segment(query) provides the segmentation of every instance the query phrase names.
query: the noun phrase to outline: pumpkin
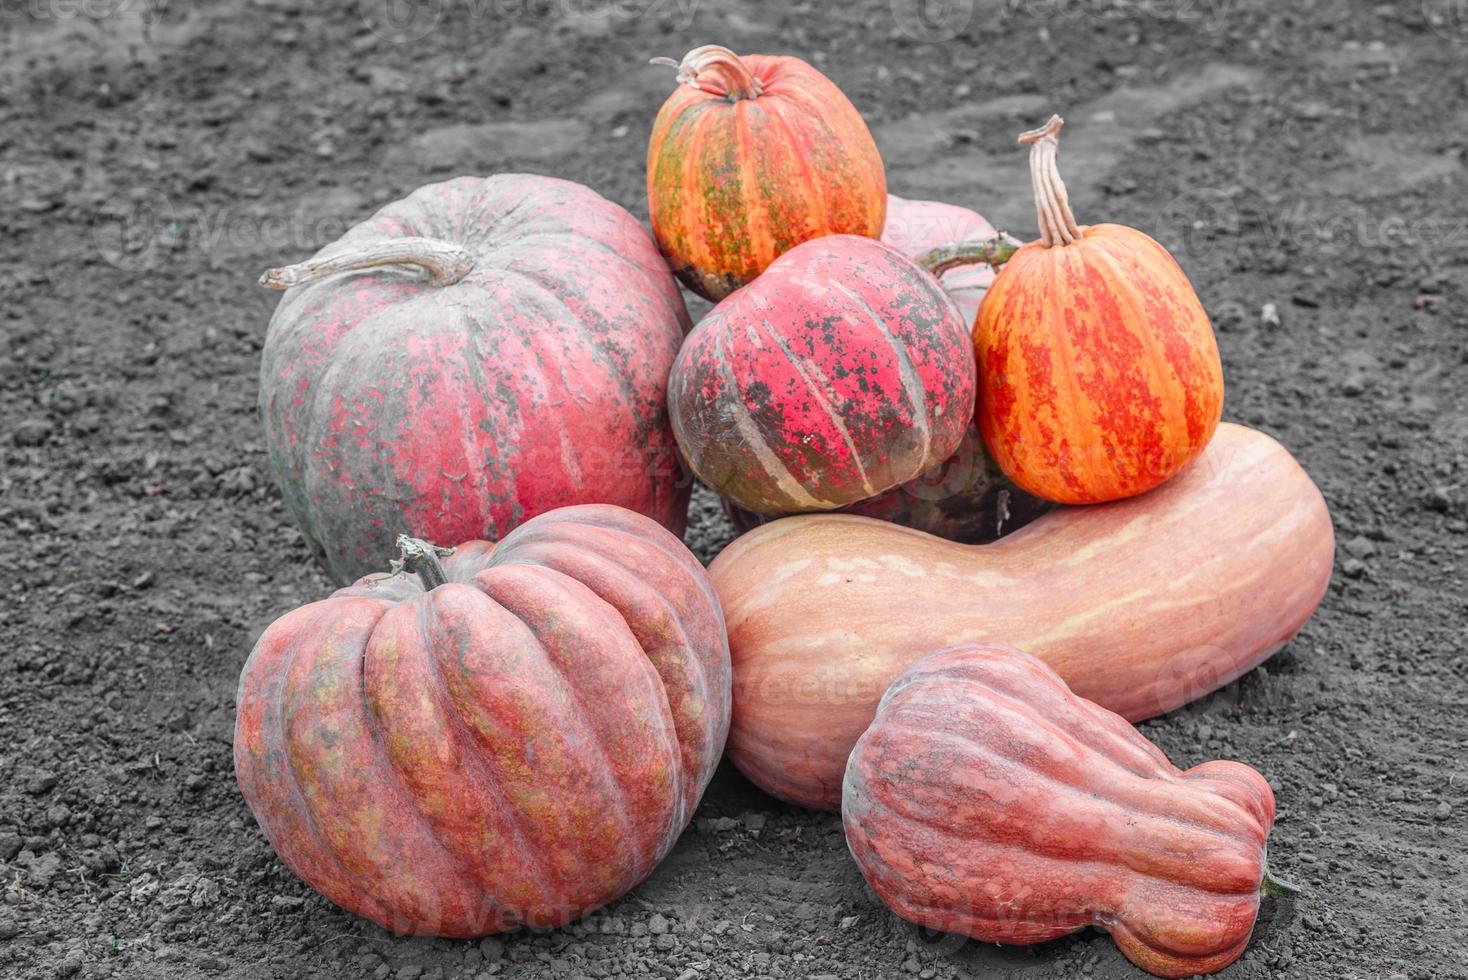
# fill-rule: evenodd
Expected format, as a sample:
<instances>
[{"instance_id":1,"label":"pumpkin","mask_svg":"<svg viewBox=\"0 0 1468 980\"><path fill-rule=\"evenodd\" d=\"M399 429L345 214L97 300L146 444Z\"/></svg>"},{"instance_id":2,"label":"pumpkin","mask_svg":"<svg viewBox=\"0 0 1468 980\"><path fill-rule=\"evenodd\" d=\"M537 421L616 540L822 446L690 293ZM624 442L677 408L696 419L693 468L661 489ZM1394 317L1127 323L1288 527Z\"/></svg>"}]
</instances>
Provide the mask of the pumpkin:
<instances>
[{"instance_id":1,"label":"pumpkin","mask_svg":"<svg viewBox=\"0 0 1468 980\"><path fill-rule=\"evenodd\" d=\"M1094 507L1058 509L990 545L961 545L888 523L847 515L804 515L773 522L736 539L709 567L727 619L736 686L728 756L755 784L778 797L809 806L837 807L846 755L870 721L881 694L911 662L939 647L968 642L1004 642L1039 657L1056 669L1077 694L1135 721L1168 712L1231 682L1277 651L1307 620L1324 595L1335 555L1331 520L1318 489L1285 449L1264 433L1232 424L1221 426L1203 456L1173 480L1147 495Z\"/></svg>"},{"instance_id":2,"label":"pumpkin","mask_svg":"<svg viewBox=\"0 0 1468 980\"><path fill-rule=\"evenodd\" d=\"M981 305L973 336L981 375L977 416L986 446L998 465L1022 489L1058 503L1079 504L1115 500L1145 492L1171 478L1205 449L1219 421L1223 399L1222 367L1212 327L1185 273L1165 248L1140 231L1117 225L1077 226L1056 166L1061 119L1056 115L1042 128L1019 137L1031 146L1031 167L1041 238L1020 248L997 274Z\"/></svg>"},{"instance_id":3,"label":"pumpkin","mask_svg":"<svg viewBox=\"0 0 1468 980\"><path fill-rule=\"evenodd\" d=\"M834 509L891 489L947 458L957 447L972 416L975 368L964 323L937 280L893 248L871 238L835 234L801 244L779 257L759 279L720 302L693 330L678 355L669 380L669 406L676 442L694 473L719 494L758 514Z\"/></svg>"},{"instance_id":4,"label":"pumpkin","mask_svg":"<svg viewBox=\"0 0 1468 980\"><path fill-rule=\"evenodd\" d=\"M1093 925L1108 930L1128 960L1156 976L1177 978L1216 972L1238 959L1248 944L1262 896L1298 891L1270 875L1266 865L1266 841L1276 813L1270 784L1256 770L1235 761L1209 761L1182 772L1123 718L1074 694L1047 664L1010 646L957 646L922 657L885 692L871 725L858 740L845 769L841 811L850 851L874 892L901 917L923 926L995 943L1028 944L1054 939Z\"/></svg>"},{"instance_id":5,"label":"pumpkin","mask_svg":"<svg viewBox=\"0 0 1468 980\"><path fill-rule=\"evenodd\" d=\"M557 509L526 522L499 543L469 541L444 562L420 540L401 538L404 567L394 575L374 575L282 617L265 630L242 670L233 753L240 789L277 854L302 879L333 902L396 932L468 937L524 926L558 927L620 896L650 873L685 827L720 758L729 718L729 661L720 610L704 570L678 539L648 518L608 504Z\"/></svg>"},{"instance_id":6,"label":"pumpkin","mask_svg":"<svg viewBox=\"0 0 1468 980\"><path fill-rule=\"evenodd\" d=\"M842 508L840 512L888 521L966 544L988 542L1020 528L1053 506L1016 488L990 460L975 426L969 425L956 452L943 463L928 468L917 477L889 491ZM778 518L749 512L724 498L723 511L739 534Z\"/></svg>"},{"instance_id":7,"label":"pumpkin","mask_svg":"<svg viewBox=\"0 0 1468 980\"><path fill-rule=\"evenodd\" d=\"M940 249L960 243L992 240L997 237L1009 242L1008 236L1001 236L987 220L972 210L943 202L912 200L889 194L886 220L881 239L920 263ZM1001 260L954 267L941 275L941 282L958 307L966 323L973 327L982 298L996 275L995 269Z\"/></svg>"},{"instance_id":8,"label":"pumpkin","mask_svg":"<svg viewBox=\"0 0 1468 980\"><path fill-rule=\"evenodd\" d=\"M286 291L272 318L263 353L259 402L268 452L289 508L335 580L347 582L376 568L400 530L442 542L499 537L537 514L574 503L609 502L644 513L681 535L690 488L678 461L666 412L666 376L689 323L679 290L646 232L629 213L584 186L552 178L511 174L431 184L384 208L304 264L266 272L262 284Z\"/></svg>"},{"instance_id":9,"label":"pumpkin","mask_svg":"<svg viewBox=\"0 0 1468 980\"><path fill-rule=\"evenodd\" d=\"M726 48L711 44L689 51L680 64L664 57L652 62L677 67L679 85L657 114L648 147L647 182L651 225L659 245L680 279L699 295L716 302L752 280L788 249L819 236L844 233L878 237L882 232L887 201L884 166L868 128L849 100L830 80L799 58L758 55L739 56Z\"/></svg>"}]
</instances>

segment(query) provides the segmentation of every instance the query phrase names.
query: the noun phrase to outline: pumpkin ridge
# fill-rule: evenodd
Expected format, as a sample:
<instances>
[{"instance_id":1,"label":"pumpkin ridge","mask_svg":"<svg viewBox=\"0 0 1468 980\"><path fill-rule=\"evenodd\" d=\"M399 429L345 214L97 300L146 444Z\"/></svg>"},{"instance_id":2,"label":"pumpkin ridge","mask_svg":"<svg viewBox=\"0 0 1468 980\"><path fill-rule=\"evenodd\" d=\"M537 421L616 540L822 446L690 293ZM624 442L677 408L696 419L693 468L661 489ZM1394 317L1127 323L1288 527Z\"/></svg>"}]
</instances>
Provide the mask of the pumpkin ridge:
<instances>
[{"instance_id":1,"label":"pumpkin ridge","mask_svg":"<svg viewBox=\"0 0 1468 980\"><path fill-rule=\"evenodd\" d=\"M667 680L649 656L649 662L660 681L668 713L679 736L680 765L676 781L685 790L679 806L679 826L686 822L704 788L700 766L687 767L689 763L717 738L712 725L688 715L690 726L689 737L685 740L679 723L685 716L673 710ZM663 638L666 644L694 650L691 636L676 608L660 591L648 589L653 605L666 614L666 623L675 633ZM635 570L604 554L595 554L586 561L600 565L604 573L620 577L624 584L641 585L643 581ZM696 667L686 674L692 682L694 703L706 703L711 693L709 679L701 660L695 660ZM621 613L616 603L593 587L592 592ZM638 636L639 643L647 653L647 644ZM637 630L627 621L627 625L636 637ZM555 568L541 563L523 562L544 567Z\"/></svg>"},{"instance_id":2,"label":"pumpkin ridge","mask_svg":"<svg viewBox=\"0 0 1468 980\"><path fill-rule=\"evenodd\" d=\"M463 718L444 670L446 660L440 655L443 645L437 641L431 617L435 607L434 589L408 601L413 604L420 648L426 651L423 662L424 672L447 727L455 733L456 752L461 761L480 771L482 786L499 801L499 812L494 813L496 829L502 833L511 820L502 819L513 810L500 792L498 782L482 756L480 743ZM422 795L414 791L404 778L398 760L384 745L384 755L393 770L409 789L407 796L429 829L431 835L454 860L466 880L473 882L480 895L480 903L494 909L497 915L505 917L507 910L499 908L490 896L488 888L457 847L453 847L440 836L439 816L425 809ZM463 669L462 650L455 645L452 665L461 676ZM550 880L554 877L549 867L540 859L541 880ZM527 840L518 825L509 829L524 844ZM470 583L453 583L472 589ZM368 711L369 715L376 721L375 713ZM373 649L369 643L367 653Z\"/></svg>"},{"instance_id":3,"label":"pumpkin ridge","mask_svg":"<svg viewBox=\"0 0 1468 980\"><path fill-rule=\"evenodd\" d=\"M354 907L357 894L366 894L385 910L401 909L397 900L405 899L418 912L440 899L464 898L462 882L456 879L448 889L430 896L419 888L424 882L408 875L399 880L388 873L382 861L356 862L364 866L354 868L337 841L321 829L324 814L317 809L318 795L326 806L339 807L335 795L341 781L329 774L317 784L329 787L311 795L302 788L302 810L331 853L348 868L354 891L340 897L348 908ZM343 734L350 741L363 740L375 748L376 774L392 778L392 783L380 789L396 804L412 807L411 794L387 755L385 741L370 701L363 700L359 686L340 694L341 705L349 711L352 723ZM298 653L285 675L285 686L279 701L283 726L281 744L297 784L303 784L301 755L311 747L302 745L289 734L290 720L298 711L309 715L310 692L303 692L301 685L310 682L320 685L321 662L303 663ZM418 844L431 849L434 864L458 867L458 861L432 832L413 833L415 828L406 829ZM399 610L403 603L388 603L369 629L362 630L364 651L370 648L385 620ZM366 655L351 658L352 669L365 679ZM447 910L440 905L434 909L441 924ZM342 638L336 634L328 642L339 644ZM383 922L396 921L392 911ZM379 816L390 807L379 807ZM330 676L329 680L340 681L344 678ZM401 828L389 827L388 834Z\"/></svg>"},{"instance_id":4,"label":"pumpkin ridge","mask_svg":"<svg viewBox=\"0 0 1468 980\"><path fill-rule=\"evenodd\" d=\"M534 843L513 820L516 811L502 793L499 778L485 758L481 742L466 724L444 674L444 659L440 656L441 644L430 619L439 604L434 591L426 591L402 603L410 606L417 643L410 646L409 655L421 650L424 656L416 662L431 691L445 730L452 731L451 742L461 764L478 772L478 788L497 803L492 816L495 836L512 836L522 844ZM518 914L526 911L502 908L491 898L487 882L468 865L468 855L444 837L444 824L450 815L425 808L422 792L405 770L405 764L388 747L387 734L374 706L378 700L372 695L364 694L368 720L381 757L397 780L408 806L412 806L431 839L459 870L458 880L471 883L478 893L477 909L488 910L501 921L518 921ZM528 850L540 869L534 888L539 902L543 882L559 882L560 878L544 860L540 851L531 846ZM463 588L471 595L488 600L470 583L449 583ZM378 648L370 640L364 651L364 660Z\"/></svg>"},{"instance_id":5,"label":"pumpkin ridge","mask_svg":"<svg viewBox=\"0 0 1468 980\"><path fill-rule=\"evenodd\" d=\"M926 387L915 365L904 344L900 344L881 316L860 296L841 282L832 281L829 285L845 295L860 309L865 313L875 328L875 332L885 340L893 352L903 389L911 409L913 427L922 433L922 454L914 460L920 464L932 453L932 431L927 409ZM897 480L894 486L900 484L922 472L920 465L917 470Z\"/></svg>"},{"instance_id":6,"label":"pumpkin ridge","mask_svg":"<svg viewBox=\"0 0 1468 980\"><path fill-rule=\"evenodd\" d=\"M1122 226L1105 226L1120 230L1097 240L1103 246L1099 251L1109 262L1114 272L1125 272L1121 263L1126 256L1117 252L1117 235L1124 237L1131 245L1145 249L1180 284L1188 286L1188 291L1169 296L1164 275L1159 275L1158 271L1136 262L1137 271L1146 276L1146 285L1157 292L1157 304L1169 308L1168 337L1159 336L1150 330L1143 333L1152 345L1158 362L1167 366L1172 373L1173 389L1181 388L1182 400L1176 406L1188 428L1188 451L1182 455L1190 456L1210 439L1218 424L1223 402L1223 381L1217 342L1205 309L1192 291L1186 273L1167 250L1145 233ZM1145 301L1137 302L1141 284L1128 277L1118 277L1116 282L1136 303L1142 317L1138 322L1156 322ZM1210 413L1201 396L1215 394L1208 382L1212 373L1208 361L1219 365L1216 397ZM1199 348L1188 344L1189 321L1196 318L1204 327ZM1180 362L1174 355L1168 338L1185 345L1186 360ZM1199 427L1197 435L1192 431L1195 413ZM1188 309L1190 298L1195 309Z\"/></svg>"},{"instance_id":7,"label":"pumpkin ridge","mask_svg":"<svg viewBox=\"0 0 1468 980\"><path fill-rule=\"evenodd\" d=\"M1134 766L1108 756L1107 761L1118 766L1131 776L1147 779L1168 775L1175 770L1162 751L1137 733L1136 729L1114 714L1069 692L1064 704L1072 707L1087 720L1096 722L1112 750L1120 749L1139 763ZM935 657L933 663L917 665L903 674L887 693L892 696L913 686L940 678L957 683L972 683L1012 702L1024 705L1023 694L1008 686L1000 686L1000 680L1010 680L1014 671L1004 669L1013 666L1009 661L990 660L978 666L1004 672L996 676L993 671L986 669L982 678L962 670L967 664L953 662L959 653L975 650L972 646L962 645L951 649L952 657ZM1103 746L1083 739L1090 731L1075 732L1065 717L1055 717L1046 713L1045 719L1072 743L1088 751L1102 752ZM1033 706L1037 711L1051 706L1047 703ZM1022 685L1026 678L1012 678ZM970 653L968 659L972 661L979 659ZM879 702L878 712L885 706Z\"/></svg>"},{"instance_id":8,"label":"pumpkin ridge","mask_svg":"<svg viewBox=\"0 0 1468 980\"><path fill-rule=\"evenodd\" d=\"M274 780L288 795L282 808L298 814L315 845L314 850L326 857L339 872L339 883L355 888L343 895L351 900L362 899L362 908L387 918L387 910L377 895L365 888L359 876L349 868L330 841L319 829L318 821L305 796L286 732L286 703L284 695L291 668L303 646L314 638L315 630L331 611L322 600L307 607L317 609L310 622L296 628L280 658L283 668L270 678L272 689L268 697L261 697L263 717L273 716L276 741L285 763L282 775L286 778ZM296 855L281 854L282 860L298 875L315 887L322 879L305 868L297 867ZM333 883L324 883L323 892L330 892L329 898L342 893ZM247 664L242 680L250 675ZM253 760L252 744L252 769L260 768Z\"/></svg>"},{"instance_id":9,"label":"pumpkin ridge","mask_svg":"<svg viewBox=\"0 0 1468 980\"><path fill-rule=\"evenodd\" d=\"M1017 852L1036 864L1053 867L1059 880L1072 880L1082 868L1104 875L1114 873L1118 862L1102 857L1081 857L1036 849L1035 843L985 838L978 845L966 830L931 823L902 805L911 801L901 795L870 797L871 801L882 805L895 815L923 826L924 833L939 839L933 843L946 852L974 855L977 850L998 854ZM1211 890L1193 882L1184 884L1158 873L1150 873L1127 867L1128 875L1153 881L1171 891L1183 889L1203 891L1217 901L1212 904L1231 904L1258 896L1255 889L1228 892ZM1122 920L1122 901L1113 903L1092 903L1092 908L1073 911L1071 915L1085 920L1082 926L1066 927L1067 933L1090 924L1109 928L1112 922ZM886 857L881 857L887 871L882 877L901 875L900 869ZM930 902L923 902L928 908L949 914L955 909ZM1026 922L1043 926L1048 924L1043 918L1025 918ZM930 849L911 846L901 848L908 854ZM903 903L916 905L911 896L903 895ZM984 916L990 921L1004 921L998 917ZM881 854L875 843L871 843L874 852Z\"/></svg>"},{"instance_id":10,"label":"pumpkin ridge","mask_svg":"<svg viewBox=\"0 0 1468 980\"><path fill-rule=\"evenodd\" d=\"M839 408L824 393L831 390L830 382L817 365L795 355L785 338L767 318L761 318L760 323L775 344L787 358L790 365L799 376L815 402L822 408L847 448L862 484L870 496L880 492L882 488L874 487L869 477L865 464ZM814 371L819 377L819 384L811 376L810 371Z\"/></svg>"},{"instance_id":11,"label":"pumpkin ridge","mask_svg":"<svg viewBox=\"0 0 1468 980\"><path fill-rule=\"evenodd\" d=\"M1122 865L1135 875L1171 885L1177 885L1176 878L1193 866L1202 844L1194 841L1188 853L1174 852L1167 854L1167 864L1176 865L1179 870L1151 869L1133 864L1128 853L1119 851L1114 857L1097 856L1086 841L1075 851L1058 851L1052 844L1045 850L1046 842L1034 839L1001 839L985 836L983 845L1004 849L1013 848L1068 864ZM1012 762L1024 764L1025 760L1003 751L996 743L979 741L961 734L898 720L886 723L893 736L900 737L906 744L945 743L994 754ZM883 796L882 803L895 814L949 836L960 837L960 830L943 821L945 815L929 812L925 802L912 796ZM1147 810L1146 815L1151 819L1177 825L1198 833L1200 837L1235 844L1242 842L1238 835L1164 812ZM1071 791L1075 788L1056 775L1025 765L1027 776L1050 787ZM1257 886L1242 890L1229 888L1225 883L1194 881L1191 886L1219 896L1235 896L1252 892ZM1097 794L1091 800L1122 812L1139 807L1132 803ZM1064 730L1048 723L1044 726L1052 737L1065 734ZM1083 745L1079 754L1088 756L1101 754ZM1128 781L1144 781L1149 778L1127 773ZM961 831L972 837L980 832L970 827ZM999 695L1023 708L1025 702ZM869 741L867 751L882 751ZM1253 816L1235 807L1252 821ZM1164 780L1174 787L1178 785L1174 780ZM1199 787L1184 787L1197 793ZM1016 716L1024 717L1023 711L1015 711ZM1253 845L1253 841L1241 840L1246 845ZM1222 798L1203 789L1207 795Z\"/></svg>"},{"instance_id":12,"label":"pumpkin ridge","mask_svg":"<svg viewBox=\"0 0 1468 980\"><path fill-rule=\"evenodd\" d=\"M668 836L666 828L648 852L639 847L638 827L629 808L629 792L623 782L621 770L598 736L588 741L601 764L587 768L607 775L607 787L616 791L600 793L602 800L613 808L622 831L621 838L639 858L628 866L639 866L656 857L666 844ZM521 612L485 591L486 596L523 624L550 671L558 680L563 695L574 711L577 725L592 736L601 735L601 727L572 675L553 653L550 644L524 617ZM564 599L570 599L575 591L569 585L579 586L600 605L596 613L610 626L620 624L633 644L641 648L617 610L588 587L558 570L542 565L527 563L506 563L496 569L515 576L515 568L539 581L540 588L555 588ZM669 784L674 800L681 797L681 744L678 739L661 679L649 664L649 669L655 677L672 738L671 751L667 753L676 771ZM598 877L584 849L574 849L582 867L582 881L597 881ZM521 807L513 807L512 814L530 838L546 848L549 842L531 833L525 823L527 815ZM479 576L494 575L493 568L476 576L476 587L485 588L488 584ZM571 825L563 800L557 800L566 827ZM668 811L675 814L677 806L668 806ZM578 745L585 746L588 740L578 740Z\"/></svg>"},{"instance_id":13,"label":"pumpkin ridge","mask_svg":"<svg viewBox=\"0 0 1468 980\"><path fill-rule=\"evenodd\" d=\"M775 482L777 488L802 507L821 510L828 509L834 505L816 496L799 481L779 457L747 408L746 395L738 381L728 357L725 345L732 342L731 330L720 330L714 342L722 375L739 404L735 420L736 428L757 460L761 463L767 477ZM768 502L768 494L762 493L762 502Z\"/></svg>"},{"instance_id":14,"label":"pumpkin ridge","mask_svg":"<svg viewBox=\"0 0 1468 980\"><path fill-rule=\"evenodd\" d=\"M1173 469L1176 457L1187 458L1194 447L1190 444L1185 448L1170 445L1164 440L1169 416L1181 415L1187 420L1186 399L1192 387L1168 355L1153 327L1145 330L1127 330L1143 348L1144 356L1138 359L1137 368L1145 366L1144 391L1157 401L1155 406L1149 406L1152 420L1148 436L1159 448L1160 456L1151 472L1143 453L1137 452L1132 462L1139 468L1126 482L1155 478L1158 472ZM1109 243L1091 250L1091 258L1105 267L1110 280L1110 293L1119 307L1125 307L1131 315L1122 322L1154 324L1158 317L1148 307L1135 276L1147 276L1147 286L1156 286L1155 277L1114 252ZM1154 368L1159 364L1171 369L1172 380ZM1134 408L1138 410L1146 403L1142 397L1134 397ZM1169 304L1169 316L1183 313ZM1179 387L1183 389L1181 402L1177 397Z\"/></svg>"},{"instance_id":15,"label":"pumpkin ridge","mask_svg":"<svg viewBox=\"0 0 1468 980\"><path fill-rule=\"evenodd\" d=\"M808 155L799 149L803 141L799 139L794 126L784 115L781 100L771 99L765 109L767 117L774 120L784 135L781 148L794 160L801 178L798 182L802 197L808 203L814 201L814 207L806 207L802 213L808 217L814 215L821 216L820 228L812 229L808 226L801 229L801 240L808 240L807 232L813 231L817 234L831 232L829 203L815 177ZM820 123L829 137L831 133L822 116L813 112L810 121ZM771 262L778 257L777 253L769 258Z\"/></svg>"}]
</instances>

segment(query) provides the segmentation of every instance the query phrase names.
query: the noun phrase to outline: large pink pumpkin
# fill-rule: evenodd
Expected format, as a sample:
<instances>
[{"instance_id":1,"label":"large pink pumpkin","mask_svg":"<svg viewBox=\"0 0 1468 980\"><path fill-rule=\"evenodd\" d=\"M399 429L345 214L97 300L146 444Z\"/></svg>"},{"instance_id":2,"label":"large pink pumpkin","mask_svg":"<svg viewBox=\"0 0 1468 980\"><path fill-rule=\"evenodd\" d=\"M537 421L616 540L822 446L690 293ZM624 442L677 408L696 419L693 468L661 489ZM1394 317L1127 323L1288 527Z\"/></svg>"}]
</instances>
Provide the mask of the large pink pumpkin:
<instances>
[{"instance_id":1,"label":"large pink pumpkin","mask_svg":"<svg viewBox=\"0 0 1468 980\"><path fill-rule=\"evenodd\" d=\"M646 517L607 505L585 505L541 515L499 542L470 541L441 563L425 543L403 539L404 572L373 576L282 616L264 632L244 668L239 688L233 758L240 789L279 857L300 877L336 904L398 932L468 938L526 925L557 928L617 898L646 877L668 852L691 817L722 753L730 718L730 661L723 618L706 571L679 541Z\"/></svg>"},{"instance_id":2,"label":"large pink pumpkin","mask_svg":"<svg viewBox=\"0 0 1468 980\"><path fill-rule=\"evenodd\" d=\"M943 202L912 200L889 194L886 220L881 239L916 260L943 246L992 239L999 234L987 220L972 210ZM966 323L971 327L975 322L979 305L995 275L995 269L985 262L950 269L942 274L941 282L960 310Z\"/></svg>"},{"instance_id":3,"label":"large pink pumpkin","mask_svg":"<svg viewBox=\"0 0 1468 980\"><path fill-rule=\"evenodd\" d=\"M973 413L976 377L967 324L935 278L895 249L869 237L833 235L807 241L782 254L757 279L728 296L703 319L682 347L669 381L669 405L678 446L699 478L720 494L754 513L772 514L835 509L875 495L907 481L955 452Z\"/></svg>"},{"instance_id":4,"label":"large pink pumpkin","mask_svg":"<svg viewBox=\"0 0 1468 980\"><path fill-rule=\"evenodd\" d=\"M628 212L582 185L547 177L508 174L485 178L465 177L427 186L384 208L304 264L268 272L261 283L287 290L272 319L263 354L260 406L267 446L287 503L334 578L344 582L374 569L400 532L439 541L497 539L535 515L562 506L591 502L613 503L652 517L678 535L684 530L689 489L678 465L665 405L667 373L690 323L680 293L651 237Z\"/></svg>"}]
</instances>

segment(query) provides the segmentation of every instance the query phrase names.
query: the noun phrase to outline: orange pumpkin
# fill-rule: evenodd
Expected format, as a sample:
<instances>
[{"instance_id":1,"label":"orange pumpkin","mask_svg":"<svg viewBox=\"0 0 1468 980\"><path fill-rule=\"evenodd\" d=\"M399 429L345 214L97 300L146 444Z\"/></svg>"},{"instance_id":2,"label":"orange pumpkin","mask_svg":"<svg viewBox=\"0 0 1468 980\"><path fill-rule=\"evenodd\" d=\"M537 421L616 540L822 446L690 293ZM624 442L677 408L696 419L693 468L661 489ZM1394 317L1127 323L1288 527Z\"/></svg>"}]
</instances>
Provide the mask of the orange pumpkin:
<instances>
[{"instance_id":1,"label":"orange pumpkin","mask_svg":"<svg viewBox=\"0 0 1468 980\"><path fill-rule=\"evenodd\" d=\"M703 297L717 301L753 279L785 251L812 238L841 233L880 237L887 208L885 173L875 142L857 110L832 81L798 58L755 55L741 57L718 45L708 45L689 52L680 64L664 57L652 61L678 68L679 86L659 111L649 143L647 175L651 226L662 250L680 279Z\"/></svg>"},{"instance_id":2,"label":"orange pumpkin","mask_svg":"<svg viewBox=\"0 0 1468 980\"><path fill-rule=\"evenodd\" d=\"M1120 499L1145 492L1169 479L1204 450L1219 423L1223 398L1222 367L1212 327L1185 273L1164 247L1142 232L1120 225L1077 226L1056 166L1061 118L1054 115L1044 127L1022 134L1019 142L1031 145L1030 165L1041 237L1021 247L997 275L981 305L973 336L981 375L977 420L988 451L1007 476L1026 492L1060 503L1083 504Z\"/></svg>"}]
</instances>

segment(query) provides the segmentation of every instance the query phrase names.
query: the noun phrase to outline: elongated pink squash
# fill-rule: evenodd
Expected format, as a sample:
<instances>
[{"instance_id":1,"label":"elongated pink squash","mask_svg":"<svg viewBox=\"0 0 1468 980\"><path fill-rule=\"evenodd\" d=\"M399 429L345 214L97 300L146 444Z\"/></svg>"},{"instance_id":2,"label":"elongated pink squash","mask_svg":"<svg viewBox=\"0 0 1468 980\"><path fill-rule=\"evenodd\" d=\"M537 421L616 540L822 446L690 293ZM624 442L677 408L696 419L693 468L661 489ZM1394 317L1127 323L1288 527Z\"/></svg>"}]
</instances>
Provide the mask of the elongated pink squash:
<instances>
[{"instance_id":1,"label":"elongated pink squash","mask_svg":"<svg viewBox=\"0 0 1468 980\"><path fill-rule=\"evenodd\" d=\"M709 568L727 618L734 672L734 710L728 752L735 764L761 788L797 804L835 808L850 748L871 720L882 691L913 661L936 648L964 642L1005 642L1042 658L1078 693L1134 721L1167 712L1229 683L1270 656L1302 627L1324 595L1334 558L1333 531L1325 502L1308 476L1275 439L1239 425L1223 425L1200 458L1167 484L1147 494L1115 503L1055 511L991 545L961 545L888 523L846 515L807 515L780 520L747 533L723 551Z\"/></svg>"}]
</instances>

